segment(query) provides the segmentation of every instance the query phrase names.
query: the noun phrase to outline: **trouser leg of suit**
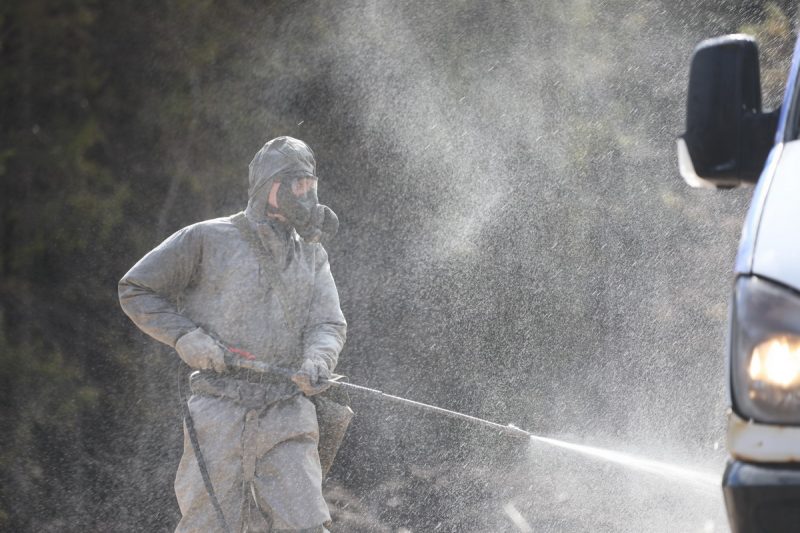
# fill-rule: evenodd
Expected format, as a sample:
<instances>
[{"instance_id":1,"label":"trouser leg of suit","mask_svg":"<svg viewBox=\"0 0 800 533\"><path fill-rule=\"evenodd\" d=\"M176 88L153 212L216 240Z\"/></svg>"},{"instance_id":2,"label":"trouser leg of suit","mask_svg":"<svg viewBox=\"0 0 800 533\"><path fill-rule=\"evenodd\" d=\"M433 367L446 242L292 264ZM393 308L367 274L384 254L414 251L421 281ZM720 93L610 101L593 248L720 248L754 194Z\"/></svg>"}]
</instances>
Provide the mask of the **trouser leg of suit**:
<instances>
[{"instance_id":1,"label":"trouser leg of suit","mask_svg":"<svg viewBox=\"0 0 800 533\"><path fill-rule=\"evenodd\" d=\"M242 500L242 452L241 439L246 409L229 400L203 395L192 395L187 405L194 423L200 447L213 488L231 533L239 531L241 522ZM174 488L182 516L175 533L223 532L203 480L188 432L184 426L184 452L177 471Z\"/></svg>"},{"instance_id":2,"label":"trouser leg of suit","mask_svg":"<svg viewBox=\"0 0 800 533\"><path fill-rule=\"evenodd\" d=\"M212 483L231 532L238 532L248 525L243 519L243 509L249 517L255 511L247 506L254 502L267 518L252 529L259 529L272 522L272 531L321 531L321 524L331 520L321 492L321 472L317 451L318 431L314 406L306 397L295 396L260 409L248 409L227 399L194 394L188 403ZM184 453L176 477L175 490L183 516L175 533L220 531L221 528L203 482L190 440L185 433Z\"/></svg>"},{"instance_id":3,"label":"trouser leg of suit","mask_svg":"<svg viewBox=\"0 0 800 533\"><path fill-rule=\"evenodd\" d=\"M283 531L318 533L322 531L322 524L331 519L321 491L322 474L318 454L318 430L316 412L313 403L303 396L296 396L291 399L275 403L263 411L258 421L257 457L253 479L253 494L259 508L268 515L274 532Z\"/></svg>"}]
</instances>

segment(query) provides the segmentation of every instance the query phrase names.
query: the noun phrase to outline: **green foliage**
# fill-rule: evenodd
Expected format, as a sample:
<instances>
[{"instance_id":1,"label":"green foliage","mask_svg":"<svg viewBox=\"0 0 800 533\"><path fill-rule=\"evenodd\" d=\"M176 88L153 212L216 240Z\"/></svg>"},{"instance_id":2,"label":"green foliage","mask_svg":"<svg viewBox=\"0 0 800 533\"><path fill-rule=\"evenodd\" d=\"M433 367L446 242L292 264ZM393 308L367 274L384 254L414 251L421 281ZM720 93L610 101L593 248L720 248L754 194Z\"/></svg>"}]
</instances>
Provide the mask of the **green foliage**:
<instances>
[{"instance_id":1,"label":"green foliage","mask_svg":"<svg viewBox=\"0 0 800 533\"><path fill-rule=\"evenodd\" d=\"M108 80L99 61L93 32L98 13L96 2L80 1L55 4L44 2L4 2L2 18L3 38L0 54L4 66L0 90L3 113L0 128L0 220L3 229L0 244L0 373L3 383L0 415L3 425L0 467L3 488L0 506L11 530L32 527L33 519L44 525L64 509L54 504L51 511L20 513L26 502L51 499L52 490L85 480L74 459L85 454L86 443L80 438L86 422L96 416L104 394L93 375L97 348L89 348L97 337L83 324L109 322L104 310L114 299L107 289L110 252L119 236L115 234L122 222L122 207L128 199L127 185L120 182L104 156L109 146L107 121L96 104ZM61 506L76 502L67 497Z\"/></svg>"},{"instance_id":2,"label":"green foliage","mask_svg":"<svg viewBox=\"0 0 800 533\"><path fill-rule=\"evenodd\" d=\"M0 340L0 383L2 387L0 395L0 420L5 429L0 436L0 469L3 479L0 495L3 505L0 509L0 526L14 514L19 516L20 508L33 499L47 500L53 490L65 484L72 485L79 481L68 469L63 470L64 458L72 458L85 454L85 445L79 438L84 417L98 411L101 389L89 384L79 362L66 357L57 346L50 346L41 340L11 345L3 334ZM16 528L22 523L17 521Z\"/></svg>"}]
</instances>

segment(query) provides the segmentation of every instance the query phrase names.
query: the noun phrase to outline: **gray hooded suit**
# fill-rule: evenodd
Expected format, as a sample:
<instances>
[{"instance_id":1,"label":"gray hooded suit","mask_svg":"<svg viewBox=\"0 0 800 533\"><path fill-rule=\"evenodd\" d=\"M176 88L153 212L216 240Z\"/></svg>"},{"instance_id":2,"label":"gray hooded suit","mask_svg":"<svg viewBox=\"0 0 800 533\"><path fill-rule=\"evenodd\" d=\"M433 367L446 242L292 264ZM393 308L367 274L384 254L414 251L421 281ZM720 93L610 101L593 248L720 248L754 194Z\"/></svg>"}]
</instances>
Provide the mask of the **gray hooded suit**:
<instances>
[{"instance_id":1,"label":"gray hooded suit","mask_svg":"<svg viewBox=\"0 0 800 533\"><path fill-rule=\"evenodd\" d=\"M292 176L316 177L314 155L303 141L282 136L267 143L251 161L246 221L255 229L270 258L276 262L286 292L280 293L251 246L229 216L184 227L142 258L119 282L119 296L123 310L145 333L173 347L181 337L200 328L223 344L253 353L259 360L297 370L305 359L322 360L332 372L345 339L346 325L324 247L304 242L292 228L267 218L267 200L273 181ZM321 470L317 451L318 429L314 405L289 380L268 376L254 380L206 371L193 374L189 408L214 489L230 530L317 531L331 518L321 492ZM184 452L174 485L183 516L177 532L221 530L207 494L189 437L185 434ZM305 321L301 325L288 318L284 305L292 306L293 315Z\"/></svg>"}]
</instances>

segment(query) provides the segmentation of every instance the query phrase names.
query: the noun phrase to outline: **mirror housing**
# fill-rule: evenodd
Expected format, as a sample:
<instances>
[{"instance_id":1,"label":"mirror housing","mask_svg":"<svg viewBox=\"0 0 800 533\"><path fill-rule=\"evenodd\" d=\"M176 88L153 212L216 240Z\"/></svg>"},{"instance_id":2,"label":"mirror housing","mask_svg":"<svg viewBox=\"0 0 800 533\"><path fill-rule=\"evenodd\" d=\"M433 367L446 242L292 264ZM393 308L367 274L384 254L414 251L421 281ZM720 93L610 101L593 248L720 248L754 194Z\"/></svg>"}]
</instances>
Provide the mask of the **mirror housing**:
<instances>
[{"instance_id":1,"label":"mirror housing","mask_svg":"<svg viewBox=\"0 0 800 533\"><path fill-rule=\"evenodd\" d=\"M695 49L692 58L687 99L686 132L677 140L680 172L685 181L693 187L712 188L728 188L756 183L773 145L780 110L768 113L762 113L760 75L757 46L753 37L737 34L702 41Z\"/></svg>"}]
</instances>

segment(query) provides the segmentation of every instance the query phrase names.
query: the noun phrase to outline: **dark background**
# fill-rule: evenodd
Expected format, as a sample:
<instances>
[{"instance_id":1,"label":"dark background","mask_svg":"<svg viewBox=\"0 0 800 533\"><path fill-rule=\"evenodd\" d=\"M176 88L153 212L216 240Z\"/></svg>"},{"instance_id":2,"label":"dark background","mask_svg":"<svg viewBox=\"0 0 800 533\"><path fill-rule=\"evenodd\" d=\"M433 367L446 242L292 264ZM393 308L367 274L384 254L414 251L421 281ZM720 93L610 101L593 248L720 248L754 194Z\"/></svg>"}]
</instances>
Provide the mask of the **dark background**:
<instances>
[{"instance_id":1,"label":"dark background","mask_svg":"<svg viewBox=\"0 0 800 533\"><path fill-rule=\"evenodd\" d=\"M677 176L674 137L681 132L690 53L702 38L743 30L759 37L767 102L779 103L795 33L794 2L582 0L418 3L346 0L334 2L9 0L0 6L0 502L0 531L172 531L179 517L171 486L182 443L178 381L187 372L172 351L139 333L118 308L115 283L136 260L174 231L195 221L233 213L246 205L247 163L266 140L288 134L307 141L317 153L321 199L341 217L341 232L328 248L350 331L338 368L354 382L576 442L600 445L719 473L724 459L725 403L723 345L731 266L750 190L715 192L688 189ZM325 488L340 531L517 531L509 504L537 531L717 531L726 527L718 491L697 495L677 484L540 446L528 453L527 444L477 428L354 396L355 420Z\"/></svg>"}]
</instances>

